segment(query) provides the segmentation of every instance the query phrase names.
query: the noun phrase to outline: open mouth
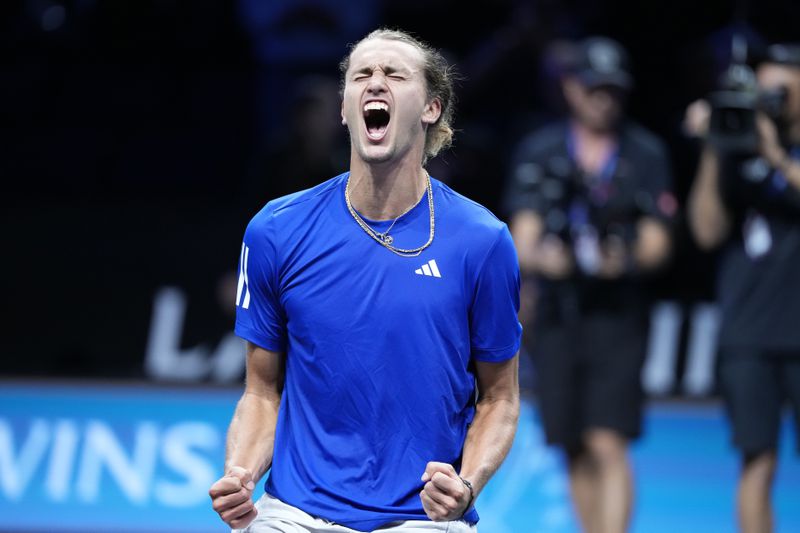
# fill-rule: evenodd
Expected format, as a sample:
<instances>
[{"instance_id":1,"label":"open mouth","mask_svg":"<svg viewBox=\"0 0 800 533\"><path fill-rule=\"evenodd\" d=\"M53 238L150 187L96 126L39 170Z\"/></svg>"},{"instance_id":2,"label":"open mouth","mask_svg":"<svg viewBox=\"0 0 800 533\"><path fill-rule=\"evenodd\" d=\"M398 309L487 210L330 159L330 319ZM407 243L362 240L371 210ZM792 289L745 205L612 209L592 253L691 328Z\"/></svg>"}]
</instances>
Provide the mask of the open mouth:
<instances>
[{"instance_id":1,"label":"open mouth","mask_svg":"<svg viewBox=\"0 0 800 533\"><path fill-rule=\"evenodd\" d=\"M388 106L385 102L374 101L366 103L363 110L364 114L364 118L368 136L372 139L379 140L383 138L390 120L390 115Z\"/></svg>"}]
</instances>

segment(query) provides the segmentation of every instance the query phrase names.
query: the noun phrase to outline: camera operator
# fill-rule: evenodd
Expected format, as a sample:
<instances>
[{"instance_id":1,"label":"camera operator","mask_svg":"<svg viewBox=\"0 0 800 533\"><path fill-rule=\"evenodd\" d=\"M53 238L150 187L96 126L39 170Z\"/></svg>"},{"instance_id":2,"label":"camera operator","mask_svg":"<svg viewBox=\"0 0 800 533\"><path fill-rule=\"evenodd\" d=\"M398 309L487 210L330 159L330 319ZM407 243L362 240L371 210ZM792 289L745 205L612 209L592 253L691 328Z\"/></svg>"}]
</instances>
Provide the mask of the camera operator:
<instances>
[{"instance_id":1,"label":"camera operator","mask_svg":"<svg viewBox=\"0 0 800 533\"><path fill-rule=\"evenodd\" d=\"M777 465L776 452L782 408L787 399L793 404L796 422L800 430L800 44L770 46L754 72L758 92L749 116L746 108L740 109L732 129L726 120L713 120L732 111L714 107L715 100L694 102L687 110L685 126L689 133L705 139L697 173L689 198L689 222L697 243L705 250L720 248L717 290L721 316L718 367L720 385L732 426L734 443L743 456L736 503L742 532L772 532L771 488ZM742 149L748 136L757 141L751 150ZM730 142L738 135L743 142Z\"/></svg>"},{"instance_id":2,"label":"camera operator","mask_svg":"<svg viewBox=\"0 0 800 533\"><path fill-rule=\"evenodd\" d=\"M670 252L669 220L678 206L670 191L671 180L667 152L659 139L624 116L624 103L633 83L625 50L616 41L594 36L574 45L575 56L560 81L569 117L534 132L520 142L513 157L505 203L523 274L523 296L535 292L529 351L533 358L540 411L548 443L559 446L566 455L572 497L585 532L619 533L627 530L633 499L633 478L627 454L628 442L640 435L642 400L640 373L646 350L647 299L643 291L644 275L663 265Z\"/></svg>"}]
</instances>

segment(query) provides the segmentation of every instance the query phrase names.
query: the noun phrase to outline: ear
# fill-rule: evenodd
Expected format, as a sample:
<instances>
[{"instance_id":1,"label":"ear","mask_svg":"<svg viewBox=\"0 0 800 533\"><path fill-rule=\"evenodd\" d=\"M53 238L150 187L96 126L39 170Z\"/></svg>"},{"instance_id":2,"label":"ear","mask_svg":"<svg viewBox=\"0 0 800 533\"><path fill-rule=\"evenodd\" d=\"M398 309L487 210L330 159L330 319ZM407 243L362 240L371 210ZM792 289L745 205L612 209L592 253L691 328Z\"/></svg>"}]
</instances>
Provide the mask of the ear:
<instances>
[{"instance_id":1,"label":"ear","mask_svg":"<svg viewBox=\"0 0 800 533\"><path fill-rule=\"evenodd\" d=\"M430 125L436 123L441 115L442 109L441 102L439 98L435 98L428 103L423 111L422 118L423 123Z\"/></svg>"},{"instance_id":2,"label":"ear","mask_svg":"<svg viewBox=\"0 0 800 533\"><path fill-rule=\"evenodd\" d=\"M344 103L342 100L340 108L341 124L345 126L347 125L347 124L344 112Z\"/></svg>"}]
</instances>

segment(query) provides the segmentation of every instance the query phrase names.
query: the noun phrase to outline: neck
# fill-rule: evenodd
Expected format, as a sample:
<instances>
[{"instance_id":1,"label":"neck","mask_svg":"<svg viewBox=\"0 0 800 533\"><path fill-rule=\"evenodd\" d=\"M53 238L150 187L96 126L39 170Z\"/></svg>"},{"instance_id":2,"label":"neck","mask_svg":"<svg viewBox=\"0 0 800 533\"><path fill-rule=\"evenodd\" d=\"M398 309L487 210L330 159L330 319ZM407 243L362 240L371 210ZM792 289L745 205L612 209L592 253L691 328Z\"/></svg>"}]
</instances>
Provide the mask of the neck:
<instances>
[{"instance_id":1,"label":"neck","mask_svg":"<svg viewBox=\"0 0 800 533\"><path fill-rule=\"evenodd\" d=\"M572 125L573 128L575 156L576 162L582 170L591 174L595 174L601 171L604 167L613 151L616 144L616 134L611 131L601 131L592 129L581 123L574 121Z\"/></svg>"},{"instance_id":2,"label":"neck","mask_svg":"<svg viewBox=\"0 0 800 533\"><path fill-rule=\"evenodd\" d=\"M351 203L356 210L366 217L373 220L390 220L396 218L418 203L426 191L427 179L427 173L421 165L402 165L386 166L351 163L350 173L350 187L349 191Z\"/></svg>"},{"instance_id":3,"label":"neck","mask_svg":"<svg viewBox=\"0 0 800 533\"><path fill-rule=\"evenodd\" d=\"M589 142L608 142L616 140L616 131L612 128L594 128L578 120L571 120L571 126L575 135Z\"/></svg>"}]
</instances>

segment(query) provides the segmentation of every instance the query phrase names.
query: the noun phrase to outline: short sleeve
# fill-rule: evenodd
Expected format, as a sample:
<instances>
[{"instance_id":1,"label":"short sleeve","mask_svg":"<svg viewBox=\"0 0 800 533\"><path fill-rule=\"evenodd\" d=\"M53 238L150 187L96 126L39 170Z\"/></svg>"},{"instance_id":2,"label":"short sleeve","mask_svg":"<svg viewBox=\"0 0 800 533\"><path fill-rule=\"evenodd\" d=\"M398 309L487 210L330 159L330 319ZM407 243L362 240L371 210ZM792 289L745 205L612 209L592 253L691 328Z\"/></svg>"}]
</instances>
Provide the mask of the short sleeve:
<instances>
[{"instance_id":1,"label":"short sleeve","mask_svg":"<svg viewBox=\"0 0 800 533\"><path fill-rule=\"evenodd\" d=\"M515 248L509 232L505 224L499 236L491 248L478 272L470 314L470 332L472 357L479 361L498 362L512 358L518 351L520 346L522 327L518 319L519 306L520 276L518 261Z\"/></svg>"},{"instance_id":2,"label":"short sleeve","mask_svg":"<svg viewBox=\"0 0 800 533\"><path fill-rule=\"evenodd\" d=\"M236 302L236 316L235 333L242 338L268 350L284 352L286 344L286 322L280 299L280 290L278 284L276 247L270 237L268 223L259 218L261 214L248 225L242 245L239 260Z\"/></svg>"}]
</instances>

